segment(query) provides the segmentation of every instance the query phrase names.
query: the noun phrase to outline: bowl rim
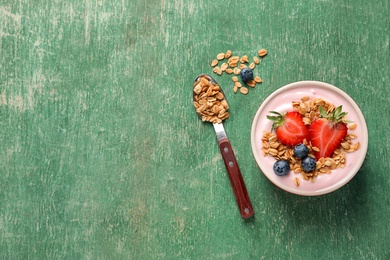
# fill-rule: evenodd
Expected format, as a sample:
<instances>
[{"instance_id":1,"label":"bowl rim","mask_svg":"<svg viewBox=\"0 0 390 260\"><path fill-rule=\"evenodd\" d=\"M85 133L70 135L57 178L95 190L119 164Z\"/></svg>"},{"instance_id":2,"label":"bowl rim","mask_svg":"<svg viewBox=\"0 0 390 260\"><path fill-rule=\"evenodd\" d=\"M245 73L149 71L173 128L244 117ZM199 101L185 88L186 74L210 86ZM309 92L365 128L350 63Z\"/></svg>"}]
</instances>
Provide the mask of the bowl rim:
<instances>
[{"instance_id":1,"label":"bowl rim","mask_svg":"<svg viewBox=\"0 0 390 260\"><path fill-rule=\"evenodd\" d=\"M368 147L368 133L367 124L363 114L356 102L344 91L333 85L321 81L307 80L299 81L287 84L279 88L266 97L257 110L252 122L251 131L251 143L252 153L257 164L260 170L271 183L283 190L293 194L304 196L316 196L328 194L342 187L350 181L357 173L360 169L365 159ZM363 153L360 160L354 166L346 177L326 188L317 191L297 190L273 181L263 170L260 158L263 156L257 152L255 140L256 138L255 133L260 115L266 105L276 96L287 90L304 86L306 85L316 86L329 89L339 95L346 99L353 108L360 122L364 123L362 127L363 135L367 137L360 140L360 149Z\"/></svg>"}]
</instances>

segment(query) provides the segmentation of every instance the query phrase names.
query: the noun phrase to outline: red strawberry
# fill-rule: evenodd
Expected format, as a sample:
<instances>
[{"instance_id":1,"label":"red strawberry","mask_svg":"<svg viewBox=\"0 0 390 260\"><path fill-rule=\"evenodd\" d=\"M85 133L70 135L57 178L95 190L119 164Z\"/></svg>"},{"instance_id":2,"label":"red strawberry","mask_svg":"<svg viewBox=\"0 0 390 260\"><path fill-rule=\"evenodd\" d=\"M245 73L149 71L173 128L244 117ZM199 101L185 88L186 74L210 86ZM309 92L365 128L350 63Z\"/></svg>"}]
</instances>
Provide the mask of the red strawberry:
<instances>
[{"instance_id":1,"label":"red strawberry","mask_svg":"<svg viewBox=\"0 0 390 260\"><path fill-rule=\"evenodd\" d=\"M347 114L346 112L342 112L342 106L338 106L335 110L328 114L326 112L321 106L320 109L320 118L316 119L310 126L309 129L311 141L312 146L319 148L320 152L313 152L317 160L323 157L331 157L333 153L340 145L343 139L346 137L348 129L346 123L347 121L343 119Z\"/></svg>"},{"instance_id":2,"label":"red strawberry","mask_svg":"<svg viewBox=\"0 0 390 260\"><path fill-rule=\"evenodd\" d=\"M278 140L283 144L293 146L303 142L303 140L309 138L309 132L307 126L303 123L302 116L296 111L292 111L288 112L284 115L274 111L269 112L277 116L267 116L268 119L274 122L272 126L272 130L275 130Z\"/></svg>"}]
</instances>

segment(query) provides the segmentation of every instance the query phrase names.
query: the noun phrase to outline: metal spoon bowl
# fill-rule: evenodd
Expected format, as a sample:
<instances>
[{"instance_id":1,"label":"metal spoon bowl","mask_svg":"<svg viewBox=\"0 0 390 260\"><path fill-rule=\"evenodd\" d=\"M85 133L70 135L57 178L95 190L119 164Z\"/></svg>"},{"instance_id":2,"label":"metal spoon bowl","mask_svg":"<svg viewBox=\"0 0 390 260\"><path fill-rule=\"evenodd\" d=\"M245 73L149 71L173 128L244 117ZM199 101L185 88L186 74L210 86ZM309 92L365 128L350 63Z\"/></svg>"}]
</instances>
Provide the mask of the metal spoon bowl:
<instances>
[{"instance_id":1,"label":"metal spoon bowl","mask_svg":"<svg viewBox=\"0 0 390 260\"><path fill-rule=\"evenodd\" d=\"M222 116L217 118L217 117L212 120L207 120L206 118L210 116L201 115L199 109L201 109L196 108L198 115L202 121L210 121L220 123L225 119L229 117L229 114L227 111L229 108L228 104L226 100L225 95L222 88L220 86L212 77L206 74L201 74L195 79L194 83L193 100L193 102L197 101L196 98L197 97L196 90L197 86L200 82L203 78L204 79L211 84L213 88L216 88L217 94L212 96L215 96L213 97L207 97L208 99L211 98L211 99L215 98L217 102L221 104L225 110L221 112L227 112ZM204 94L206 93L202 93L200 94ZM207 111L210 112L212 111Z\"/></svg>"}]
</instances>

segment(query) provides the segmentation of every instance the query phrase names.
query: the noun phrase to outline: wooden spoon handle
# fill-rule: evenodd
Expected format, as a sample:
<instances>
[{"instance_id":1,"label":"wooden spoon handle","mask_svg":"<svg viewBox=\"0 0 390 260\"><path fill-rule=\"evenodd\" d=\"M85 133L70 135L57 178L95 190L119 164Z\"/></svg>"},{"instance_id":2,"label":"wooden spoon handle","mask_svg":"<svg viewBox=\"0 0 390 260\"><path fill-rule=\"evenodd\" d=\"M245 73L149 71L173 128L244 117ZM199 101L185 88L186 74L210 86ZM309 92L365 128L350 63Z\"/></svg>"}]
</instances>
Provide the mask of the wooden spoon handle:
<instances>
[{"instance_id":1,"label":"wooden spoon handle","mask_svg":"<svg viewBox=\"0 0 390 260\"><path fill-rule=\"evenodd\" d=\"M225 137L218 140L218 144L227 170L231 185L233 189L240 212L241 216L245 219L252 217L254 213L248 193L239 167L235 156L231 146L230 142L227 137Z\"/></svg>"}]
</instances>

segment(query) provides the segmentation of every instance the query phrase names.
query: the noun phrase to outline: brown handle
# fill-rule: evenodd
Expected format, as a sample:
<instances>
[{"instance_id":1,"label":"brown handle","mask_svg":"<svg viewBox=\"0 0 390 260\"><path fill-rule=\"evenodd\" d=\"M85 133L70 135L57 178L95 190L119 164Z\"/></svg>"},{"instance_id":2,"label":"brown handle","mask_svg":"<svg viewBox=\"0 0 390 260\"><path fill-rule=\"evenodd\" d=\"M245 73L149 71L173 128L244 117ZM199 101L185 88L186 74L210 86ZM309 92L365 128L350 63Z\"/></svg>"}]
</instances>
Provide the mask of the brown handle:
<instances>
[{"instance_id":1,"label":"brown handle","mask_svg":"<svg viewBox=\"0 0 390 260\"><path fill-rule=\"evenodd\" d=\"M245 184L243 179L237 162L233 151L230 143L227 137L225 137L218 140L218 144L227 170L231 185L233 189L240 212L242 218L246 219L252 217L254 213L250 200Z\"/></svg>"}]
</instances>

